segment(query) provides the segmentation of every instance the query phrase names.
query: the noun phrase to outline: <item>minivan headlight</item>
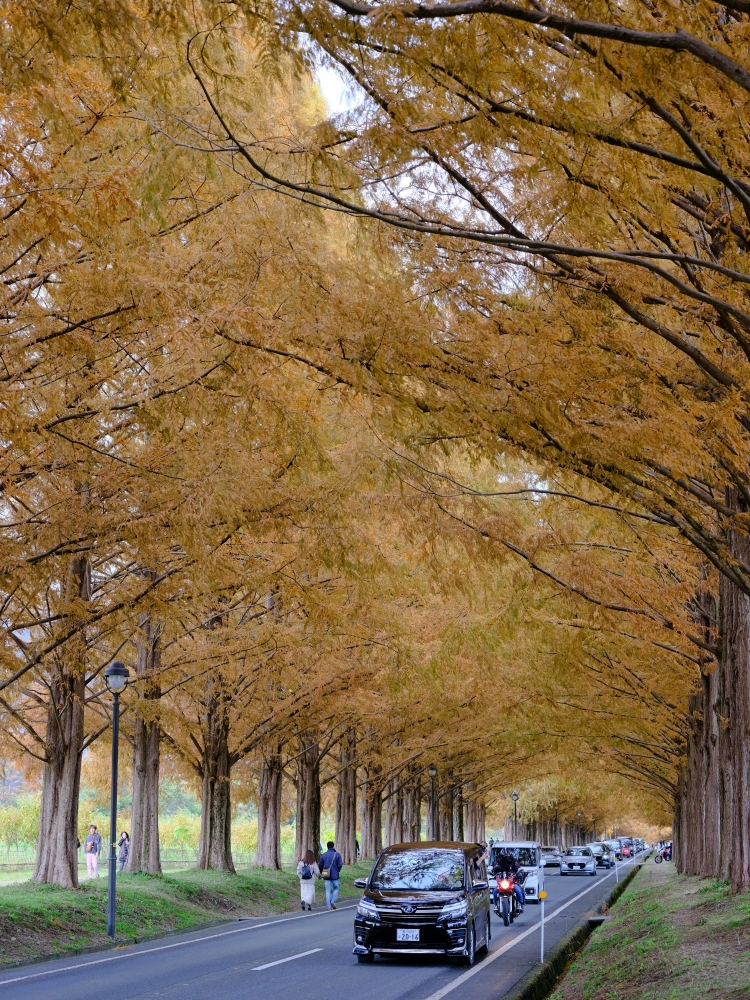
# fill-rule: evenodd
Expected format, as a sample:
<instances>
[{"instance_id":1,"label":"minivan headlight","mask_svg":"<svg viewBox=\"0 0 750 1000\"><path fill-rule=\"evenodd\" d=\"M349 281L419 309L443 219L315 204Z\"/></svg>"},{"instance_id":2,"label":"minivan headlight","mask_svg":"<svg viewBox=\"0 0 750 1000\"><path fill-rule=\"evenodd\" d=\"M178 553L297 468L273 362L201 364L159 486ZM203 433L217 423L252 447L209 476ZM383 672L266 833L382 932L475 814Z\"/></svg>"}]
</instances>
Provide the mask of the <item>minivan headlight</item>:
<instances>
[{"instance_id":1,"label":"minivan headlight","mask_svg":"<svg viewBox=\"0 0 750 1000\"><path fill-rule=\"evenodd\" d=\"M465 919L467 915L467 902L464 900L444 905L440 915L441 919L446 919L451 921Z\"/></svg>"},{"instance_id":2,"label":"minivan headlight","mask_svg":"<svg viewBox=\"0 0 750 1000\"><path fill-rule=\"evenodd\" d=\"M357 915L371 921L379 921L380 917L376 906L370 901L364 898L359 903L357 909Z\"/></svg>"}]
</instances>

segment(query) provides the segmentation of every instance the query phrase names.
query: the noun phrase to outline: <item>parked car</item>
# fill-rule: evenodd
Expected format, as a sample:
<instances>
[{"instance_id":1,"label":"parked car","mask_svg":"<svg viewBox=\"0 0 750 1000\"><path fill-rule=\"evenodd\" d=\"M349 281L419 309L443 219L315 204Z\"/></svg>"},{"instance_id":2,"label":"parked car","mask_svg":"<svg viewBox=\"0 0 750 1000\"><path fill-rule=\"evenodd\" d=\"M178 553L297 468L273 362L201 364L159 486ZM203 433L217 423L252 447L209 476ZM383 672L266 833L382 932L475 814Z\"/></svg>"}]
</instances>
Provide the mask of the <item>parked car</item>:
<instances>
[{"instance_id":1,"label":"parked car","mask_svg":"<svg viewBox=\"0 0 750 1000\"><path fill-rule=\"evenodd\" d=\"M574 846L566 848L561 859L560 874L561 876L570 874L583 873L596 876L596 859L590 847L586 846Z\"/></svg>"},{"instance_id":2,"label":"parked car","mask_svg":"<svg viewBox=\"0 0 750 1000\"><path fill-rule=\"evenodd\" d=\"M379 855L368 878L355 880L354 885L364 890L354 921L354 951L360 963L373 962L375 955L428 954L454 956L473 966L477 950L487 949L491 938L490 895L482 846L451 842L398 844L388 848Z\"/></svg>"},{"instance_id":3,"label":"parked car","mask_svg":"<svg viewBox=\"0 0 750 1000\"><path fill-rule=\"evenodd\" d=\"M553 866L559 867L562 854L561 850L559 846L541 846L542 859L542 863L544 867Z\"/></svg>"},{"instance_id":4,"label":"parked car","mask_svg":"<svg viewBox=\"0 0 750 1000\"><path fill-rule=\"evenodd\" d=\"M595 842L587 845L592 851L596 859L597 866L607 868L614 867L615 863L614 854L611 848L606 844L602 842Z\"/></svg>"},{"instance_id":5,"label":"parked car","mask_svg":"<svg viewBox=\"0 0 750 1000\"><path fill-rule=\"evenodd\" d=\"M526 902L539 903L539 892L544 889L544 863L542 859L542 847L536 842L496 842L491 848L488 869L491 874L497 865L497 859L501 851L509 851L519 863L519 870L516 879L523 887Z\"/></svg>"}]
</instances>

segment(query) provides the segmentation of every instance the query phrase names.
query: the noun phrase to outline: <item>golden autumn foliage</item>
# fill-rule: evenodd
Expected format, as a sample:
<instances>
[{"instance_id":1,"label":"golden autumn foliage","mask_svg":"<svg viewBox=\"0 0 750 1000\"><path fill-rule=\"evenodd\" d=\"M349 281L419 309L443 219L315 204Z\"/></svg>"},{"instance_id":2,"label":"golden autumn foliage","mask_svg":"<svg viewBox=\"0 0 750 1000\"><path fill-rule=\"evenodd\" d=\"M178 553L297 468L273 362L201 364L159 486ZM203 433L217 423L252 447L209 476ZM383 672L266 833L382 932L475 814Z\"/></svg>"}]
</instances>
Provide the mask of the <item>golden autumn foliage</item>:
<instances>
[{"instance_id":1,"label":"golden autumn foliage","mask_svg":"<svg viewBox=\"0 0 750 1000\"><path fill-rule=\"evenodd\" d=\"M664 10L659 32L680 26L702 40L693 56L533 22L536 8L463 2L438 21L424 8L377 10L319 2L270 5L91 3L12 6L2 11L2 333L3 643L0 670L0 736L4 752L33 754L45 770L37 879L76 884L72 852L81 752L109 730L101 669L118 656L133 670L122 723L133 746L142 826L137 864L159 869L147 772L166 754L202 783L201 865L231 868L231 768L251 768L259 801L258 863L277 864L280 782L293 779L311 839L320 779L338 782L340 828L353 852L355 786L364 802L360 828L368 854L379 846L382 803L389 839L416 833L429 763L439 765L442 811L494 801L516 784L527 789L527 819L584 817L587 831L636 815L650 823L669 822L690 731L688 697L715 669L723 639L713 604L719 581L747 594L750 570L734 538L746 536L745 385L743 70L726 62L746 30L744 13L717 24L715 4ZM326 57L352 78L363 101L349 116L330 119L306 61ZM651 31L656 13L637 7L626 30ZM696 77L693 60L705 58L712 70Z\"/></svg>"}]
</instances>

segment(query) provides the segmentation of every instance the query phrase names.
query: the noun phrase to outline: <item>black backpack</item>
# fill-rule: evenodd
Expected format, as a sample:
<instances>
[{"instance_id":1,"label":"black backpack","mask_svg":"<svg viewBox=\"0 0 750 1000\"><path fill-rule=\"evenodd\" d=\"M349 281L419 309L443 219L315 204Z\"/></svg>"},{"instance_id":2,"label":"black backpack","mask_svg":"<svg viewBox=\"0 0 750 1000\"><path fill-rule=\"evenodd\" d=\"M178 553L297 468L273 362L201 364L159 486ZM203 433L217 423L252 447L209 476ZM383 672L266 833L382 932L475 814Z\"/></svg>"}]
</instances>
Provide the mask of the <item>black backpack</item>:
<instances>
[{"instance_id":1,"label":"black backpack","mask_svg":"<svg viewBox=\"0 0 750 1000\"><path fill-rule=\"evenodd\" d=\"M310 880L313 876L311 868L308 864L303 864L300 873L300 878L303 880Z\"/></svg>"}]
</instances>

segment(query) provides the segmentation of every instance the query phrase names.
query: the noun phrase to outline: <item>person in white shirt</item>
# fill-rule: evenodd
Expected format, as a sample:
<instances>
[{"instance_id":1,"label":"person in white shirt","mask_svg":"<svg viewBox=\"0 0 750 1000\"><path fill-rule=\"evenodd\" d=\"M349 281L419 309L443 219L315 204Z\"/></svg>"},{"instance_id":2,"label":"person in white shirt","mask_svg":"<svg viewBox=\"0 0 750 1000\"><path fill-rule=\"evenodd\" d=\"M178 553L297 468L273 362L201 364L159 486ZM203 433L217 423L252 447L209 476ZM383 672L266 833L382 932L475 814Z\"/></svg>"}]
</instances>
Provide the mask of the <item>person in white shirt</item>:
<instances>
[{"instance_id":1,"label":"person in white shirt","mask_svg":"<svg viewBox=\"0 0 750 1000\"><path fill-rule=\"evenodd\" d=\"M301 909L310 911L315 901L315 879L320 877L320 870L312 851L308 850L301 861L297 864L297 873L300 880L301 902Z\"/></svg>"}]
</instances>

